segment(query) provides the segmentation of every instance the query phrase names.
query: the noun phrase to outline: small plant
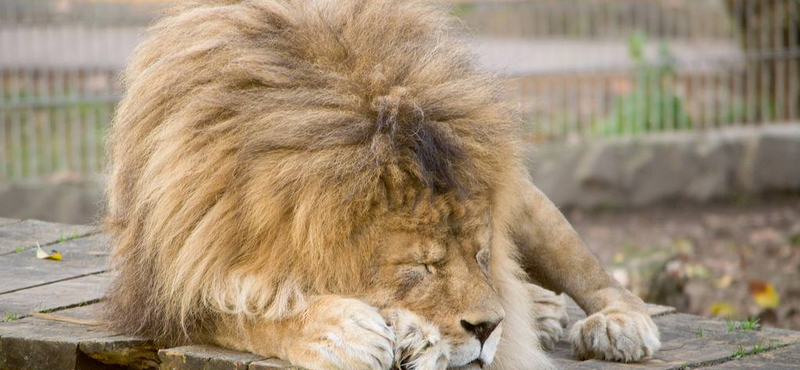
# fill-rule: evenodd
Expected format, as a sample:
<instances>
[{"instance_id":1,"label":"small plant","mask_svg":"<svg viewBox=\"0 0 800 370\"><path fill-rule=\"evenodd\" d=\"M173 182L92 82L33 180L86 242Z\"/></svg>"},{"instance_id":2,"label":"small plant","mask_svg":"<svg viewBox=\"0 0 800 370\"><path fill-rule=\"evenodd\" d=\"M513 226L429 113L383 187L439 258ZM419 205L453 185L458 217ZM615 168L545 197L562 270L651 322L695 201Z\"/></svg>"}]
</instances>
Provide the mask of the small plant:
<instances>
[{"instance_id":1,"label":"small plant","mask_svg":"<svg viewBox=\"0 0 800 370\"><path fill-rule=\"evenodd\" d=\"M760 326L759 321L761 320L758 318L749 318L742 321L735 321L730 319L726 319L726 325L728 329L728 332L732 332L737 330L746 331L753 330L757 330Z\"/></svg>"},{"instance_id":2,"label":"small plant","mask_svg":"<svg viewBox=\"0 0 800 370\"><path fill-rule=\"evenodd\" d=\"M69 235L65 236L62 232L59 236L57 243L62 243L64 242L73 240L78 238L78 234L77 231L72 231Z\"/></svg>"},{"instance_id":3,"label":"small plant","mask_svg":"<svg viewBox=\"0 0 800 370\"><path fill-rule=\"evenodd\" d=\"M762 343L758 343L753 346L753 349L748 353L751 354L757 354L762 353L771 349L769 345L765 345Z\"/></svg>"},{"instance_id":4,"label":"small plant","mask_svg":"<svg viewBox=\"0 0 800 370\"><path fill-rule=\"evenodd\" d=\"M675 59L666 43L660 44L658 60L654 62L648 61L644 51L647 41L646 35L642 32L635 32L629 40L629 50L631 59L635 65L635 85L632 90L615 98L609 116L595 124L596 132L601 135L609 136L650 132L656 132L679 128L688 129L692 127L692 122L684 101L672 87L669 81L675 74Z\"/></svg>"},{"instance_id":5,"label":"small plant","mask_svg":"<svg viewBox=\"0 0 800 370\"><path fill-rule=\"evenodd\" d=\"M698 326L695 332L695 336L698 338L704 338L705 335L704 330L702 327Z\"/></svg>"},{"instance_id":6,"label":"small plant","mask_svg":"<svg viewBox=\"0 0 800 370\"><path fill-rule=\"evenodd\" d=\"M739 323L739 329L744 331L753 330L757 330L760 326L759 322L760 318L749 318L745 320L740 322Z\"/></svg>"},{"instance_id":7,"label":"small plant","mask_svg":"<svg viewBox=\"0 0 800 370\"><path fill-rule=\"evenodd\" d=\"M732 332L736 330L736 322L730 319L727 319L725 320L728 331L728 332Z\"/></svg>"},{"instance_id":8,"label":"small plant","mask_svg":"<svg viewBox=\"0 0 800 370\"><path fill-rule=\"evenodd\" d=\"M15 249L15 253L22 253L25 249L25 247L23 246L19 246Z\"/></svg>"},{"instance_id":9,"label":"small plant","mask_svg":"<svg viewBox=\"0 0 800 370\"><path fill-rule=\"evenodd\" d=\"M13 322L17 320L18 320L18 315L14 312L10 311L6 311L5 314L5 321L8 322Z\"/></svg>"},{"instance_id":10,"label":"small plant","mask_svg":"<svg viewBox=\"0 0 800 370\"><path fill-rule=\"evenodd\" d=\"M780 348L780 344L777 340L773 340L768 344L764 344L763 342L759 342L754 345L751 350L745 350L743 345L739 345L732 355L733 358L740 358L746 356L758 354L762 353L779 348Z\"/></svg>"},{"instance_id":11,"label":"small plant","mask_svg":"<svg viewBox=\"0 0 800 370\"><path fill-rule=\"evenodd\" d=\"M798 233L791 236L790 241L791 246L800 247L800 233Z\"/></svg>"},{"instance_id":12,"label":"small plant","mask_svg":"<svg viewBox=\"0 0 800 370\"><path fill-rule=\"evenodd\" d=\"M745 356L747 353L742 345L739 345L737 349L733 352L732 357L736 358L740 358Z\"/></svg>"}]
</instances>

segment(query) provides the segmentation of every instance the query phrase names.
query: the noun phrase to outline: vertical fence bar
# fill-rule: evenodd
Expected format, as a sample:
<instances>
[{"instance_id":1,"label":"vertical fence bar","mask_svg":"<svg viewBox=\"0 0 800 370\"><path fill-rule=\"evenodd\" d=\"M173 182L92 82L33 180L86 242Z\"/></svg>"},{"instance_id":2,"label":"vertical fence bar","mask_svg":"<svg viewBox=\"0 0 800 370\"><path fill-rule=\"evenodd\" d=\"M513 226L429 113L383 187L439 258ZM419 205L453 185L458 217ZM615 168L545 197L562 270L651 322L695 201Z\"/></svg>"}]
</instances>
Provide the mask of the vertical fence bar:
<instances>
[{"instance_id":1,"label":"vertical fence bar","mask_svg":"<svg viewBox=\"0 0 800 370\"><path fill-rule=\"evenodd\" d=\"M746 88L746 95L747 123L753 123L757 121L757 92L756 88L757 84L758 61L754 51L758 42L755 33L750 30L755 26L749 17L741 21L743 24L742 28L744 43L745 62ZM755 1L742 0L743 5L746 9L745 14L750 14L754 16L757 8Z\"/></svg>"},{"instance_id":2,"label":"vertical fence bar","mask_svg":"<svg viewBox=\"0 0 800 370\"><path fill-rule=\"evenodd\" d=\"M786 67L785 62L786 57L785 52L781 46L782 38L781 32L783 28L782 9L781 0L771 0L771 6L769 15L772 35L770 36L771 42L769 43L772 66L770 75L770 79L774 81L771 93L774 97L772 102L773 108L773 120L785 120L786 116L784 112L785 108L785 95L783 89L785 82L784 75L784 71Z\"/></svg>"},{"instance_id":3,"label":"vertical fence bar","mask_svg":"<svg viewBox=\"0 0 800 370\"><path fill-rule=\"evenodd\" d=\"M37 98L35 94L34 81L34 71L26 68L24 75L24 83L26 96L25 101L25 120L26 142L27 146L26 149L28 157L28 170L27 179L35 179L38 175L38 144L36 119L33 106L36 102Z\"/></svg>"},{"instance_id":4,"label":"vertical fence bar","mask_svg":"<svg viewBox=\"0 0 800 370\"><path fill-rule=\"evenodd\" d=\"M669 94L669 99L662 99L661 108L663 113L665 125L667 131L675 131L677 128L674 111L675 109L673 101L673 96ZM678 92L674 91L672 77L672 73L665 75L664 79L662 82L662 86L664 86L665 91L669 91L676 96Z\"/></svg>"},{"instance_id":5,"label":"vertical fence bar","mask_svg":"<svg viewBox=\"0 0 800 370\"><path fill-rule=\"evenodd\" d=\"M0 181L8 180L9 173L8 172L9 168L8 159L9 161L7 130L7 114L6 81L6 71L1 69L0 70L0 108L0 134ZM0 4L0 20L4 19L3 6Z\"/></svg>"},{"instance_id":6,"label":"vertical fence bar","mask_svg":"<svg viewBox=\"0 0 800 370\"><path fill-rule=\"evenodd\" d=\"M40 127L42 141L41 146L41 171L45 174L49 174L53 172L52 153L52 143L51 118L53 98L48 85L52 80L50 71L43 71L38 81L38 94L44 105L39 110L38 116L42 119Z\"/></svg>"},{"instance_id":7,"label":"vertical fence bar","mask_svg":"<svg viewBox=\"0 0 800 370\"><path fill-rule=\"evenodd\" d=\"M23 165L22 126L20 110L21 100L21 91L19 87L21 73L17 70L14 70L14 74L15 84L11 101L11 132L12 148L11 152L14 158L10 177L14 180L18 180L22 178L23 174Z\"/></svg>"},{"instance_id":8,"label":"vertical fence bar","mask_svg":"<svg viewBox=\"0 0 800 370\"><path fill-rule=\"evenodd\" d=\"M55 107L55 127L56 137L55 139L57 151L57 155L55 167L58 171L65 171L69 168L67 152L68 142L66 124L67 126L66 117L67 115L65 106L68 99L66 84L66 79L67 71L63 70L58 70L55 75L54 88L54 96L58 98L58 103Z\"/></svg>"},{"instance_id":9,"label":"vertical fence bar","mask_svg":"<svg viewBox=\"0 0 800 370\"><path fill-rule=\"evenodd\" d=\"M789 18L788 30L789 38L787 45L787 50L790 54L791 62L790 61L789 84L788 88L789 92L789 120L794 121L798 119L798 105L800 105L800 44L797 42L800 37L800 2L789 0L788 8Z\"/></svg>"},{"instance_id":10,"label":"vertical fence bar","mask_svg":"<svg viewBox=\"0 0 800 370\"><path fill-rule=\"evenodd\" d=\"M81 157L80 134L81 116L79 106L79 98L80 92L79 88L80 82L80 71L74 70L71 74L69 82L70 98L70 118L67 125L70 149L69 151L70 155L69 168L70 172L81 172Z\"/></svg>"},{"instance_id":11,"label":"vertical fence bar","mask_svg":"<svg viewBox=\"0 0 800 370\"><path fill-rule=\"evenodd\" d=\"M4 181L8 180L9 174L8 172L9 168L9 145L7 131L7 112L8 114L7 102L6 81L7 77L5 69L0 68L0 108L0 135L0 181ZM4 2L0 2L0 24L10 25L10 19L8 10L9 4ZM0 29L0 42L4 42L6 34L1 26Z\"/></svg>"},{"instance_id":12,"label":"vertical fence bar","mask_svg":"<svg viewBox=\"0 0 800 370\"><path fill-rule=\"evenodd\" d=\"M22 119L20 109L22 102L22 98L21 77L23 73L19 67L14 68L14 82L12 94L12 115L11 119L12 123L12 142L13 140L12 152L14 156L12 178L17 180L22 179L24 166L23 155ZM10 47L12 55L12 63L16 62L16 66L21 65L21 57L23 29L18 28L10 29L12 36ZM15 25L21 20L14 20Z\"/></svg>"},{"instance_id":13,"label":"vertical fence bar","mask_svg":"<svg viewBox=\"0 0 800 370\"><path fill-rule=\"evenodd\" d=\"M768 51L769 37L767 26L768 18L769 0L761 0L756 2L760 5L758 15L761 19L758 21L759 33L758 58L759 74L760 81L759 88L759 96L760 100L759 105L760 117L760 122L766 122L769 118L769 108L770 104L768 95L769 87L769 71L767 67L768 60L766 57Z\"/></svg>"}]
</instances>

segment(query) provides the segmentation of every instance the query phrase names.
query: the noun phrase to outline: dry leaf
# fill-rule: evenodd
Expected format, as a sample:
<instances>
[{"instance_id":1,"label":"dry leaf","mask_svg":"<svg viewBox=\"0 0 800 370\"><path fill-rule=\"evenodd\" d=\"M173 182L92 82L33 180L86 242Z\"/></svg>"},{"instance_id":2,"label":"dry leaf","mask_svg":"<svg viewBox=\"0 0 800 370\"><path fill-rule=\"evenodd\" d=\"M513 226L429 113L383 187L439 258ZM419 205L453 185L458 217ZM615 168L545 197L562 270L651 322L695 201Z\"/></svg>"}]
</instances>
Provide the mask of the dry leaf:
<instances>
[{"instance_id":1,"label":"dry leaf","mask_svg":"<svg viewBox=\"0 0 800 370\"><path fill-rule=\"evenodd\" d=\"M763 309L769 309L776 308L780 302L780 297L771 284L756 280L751 280L749 283L749 290L756 303Z\"/></svg>"},{"instance_id":2,"label":"dry leaf","mask_svg":"<svg viewBox=\"0 0 800 370\"><path fill-rule=\"evenodd\" d=\"M36 255L38 259L43 260L50 260L61 261L62 257L61 253L55 250L52 250L50 254L42 250L41 247L37 241L37 250Z\"/></svg>"},{"instance_id":3,"label":"dry leaf","mask_svg":"<svg viewBox=\"0 0 800 370\"><path fill-rule=\"evenodd\" d=\"M713 316L720 317L735 317L737 314L737 309L730 304L723 302L718 302L710 305L710 311Z\"/></svg>"},{"instance_id":4,"label":"dry leaf","mask_svg":"<svg viewBox=\"0 0 800 370\"><path fill-rule=\"evenodd\" d=\"M730 286L733 281L733 276L730 274L725 274L725 275L715 281L715 284L716 288L721 289L728 288L726 287Z\"/></svg>"}]
</instances>

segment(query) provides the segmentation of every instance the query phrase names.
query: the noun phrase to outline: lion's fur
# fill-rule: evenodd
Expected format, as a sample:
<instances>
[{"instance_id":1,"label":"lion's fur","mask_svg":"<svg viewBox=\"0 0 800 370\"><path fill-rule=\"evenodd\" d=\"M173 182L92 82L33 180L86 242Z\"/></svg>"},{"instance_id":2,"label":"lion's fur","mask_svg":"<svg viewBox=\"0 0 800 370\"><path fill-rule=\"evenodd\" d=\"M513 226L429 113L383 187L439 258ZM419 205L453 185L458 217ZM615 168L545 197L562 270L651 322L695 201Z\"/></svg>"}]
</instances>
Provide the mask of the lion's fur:
<instances>
[{"instance_id":1,"label":"lion's fur","mask_svg":"<svg viewBox=\"0 0 800 370\"><path fill-rule=\"evenodd\" d=\"M209 0L182 2L150 30L148 38L135 51L123 76L126 93L115 115L109 142L110 172L108 229L115 245L113 264L120 271L109 293L109 316L118 330L174 343L193 340L212 328L218 316L227 314L278 319L301 309L308 294L358 294L369 282L369 263L374 250L365 238L379 234L378 225L407 222L390 218L398 199L429 205L418 209L420 218L458 222L474 199L488 200L496 237L491 270L507 312L506 329L497 362L508 367L547 362L536 347L522 276L506 231L520 164L520 145L516 140L517 119L494 78L478 71L471 55L454 36L457 28L441 7L418 1L392 0Z\"/></svg>"}]
</instances>

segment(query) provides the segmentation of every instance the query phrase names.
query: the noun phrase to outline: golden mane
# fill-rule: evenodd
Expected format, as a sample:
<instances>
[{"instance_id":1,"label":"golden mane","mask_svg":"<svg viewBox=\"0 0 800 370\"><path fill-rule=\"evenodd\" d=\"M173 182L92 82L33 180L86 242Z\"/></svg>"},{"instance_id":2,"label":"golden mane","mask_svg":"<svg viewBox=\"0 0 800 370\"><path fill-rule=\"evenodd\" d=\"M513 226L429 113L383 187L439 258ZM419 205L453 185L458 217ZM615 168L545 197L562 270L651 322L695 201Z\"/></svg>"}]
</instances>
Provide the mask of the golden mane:
<instances>
[{"instance_id":1,"label":"golden mane","mask_svg":"<svg viewBox=\"0 0 800 370\"><path fill-rule=\"evenodd\" d=\"M409 188L448 199L454 207L480 193L490 196L518 171L520 150L514 129L517 121L494 77L479 72L471 55L453 34L456 27L444 8L421 1L393 0L244 0L184 1L150 29L148 38L136 50L123 77L126 93L116 112L108 146L110 162L109 211L105 224L113 237L116 278L109 292L109 317L119 331L182 343L226 313L281 318L303 306L306 294L357 292L362 288L371 250L358 236L381 218L388 198L408 195Z\"/></svg>"}]
</instances>

